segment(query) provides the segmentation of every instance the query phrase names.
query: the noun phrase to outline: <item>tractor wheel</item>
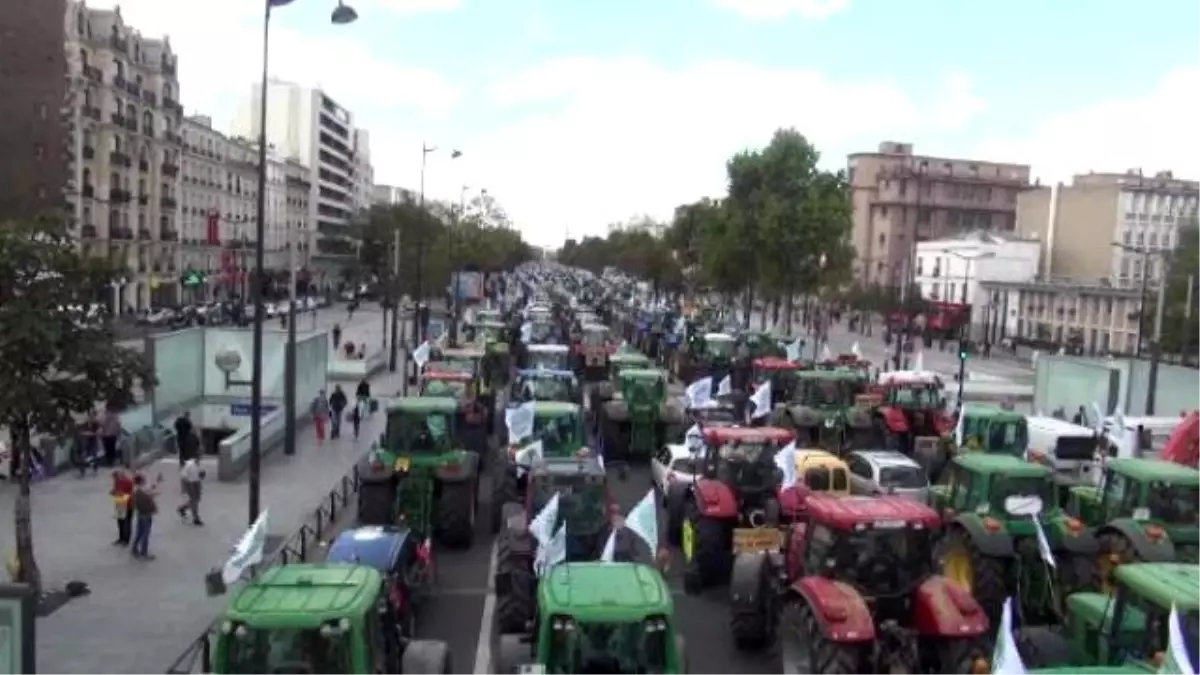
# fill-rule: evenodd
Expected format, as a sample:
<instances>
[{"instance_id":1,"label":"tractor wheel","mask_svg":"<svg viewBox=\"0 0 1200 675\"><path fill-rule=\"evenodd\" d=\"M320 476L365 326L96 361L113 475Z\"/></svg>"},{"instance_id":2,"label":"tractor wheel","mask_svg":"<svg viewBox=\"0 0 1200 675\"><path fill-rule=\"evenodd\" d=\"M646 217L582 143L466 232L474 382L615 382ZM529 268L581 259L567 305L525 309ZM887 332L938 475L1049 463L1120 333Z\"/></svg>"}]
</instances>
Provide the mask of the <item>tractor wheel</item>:
<instances>
[{"instance_id":1,"label":"tractor wheel","mask_svg":"<svg viewBox=\"0 0 1200 675\"><path fill-rule=\"evenodd\" d=\"M453 672L449 648L445 642L434 640L414 640L407 644L401 660L401 673L417 673L437 675L447 674Z\"/></svg>"},{"instance_id":2,"label":"tractor wheel","mask_svg":"<svg viewBox=\"0 0 1200 675\"><path fill-rule=\"evenodd\" d=\"M1056 595L1062 605L1061 609L1065 610L1065 599L1071 594L1082 591L1100 591L1103 583L1100 565L1095 557L1087 555L1077 555L1069 554L1056 559L1059 589Z\"/></svg>"},{"instance_id":3,"label":"tractor wheel","mask_svg":"<svg viewBox=\"0 0 1200 675\"><path fill-rule=\"evenodd\" d=\"M728 525L726 521L702 516L697 512L694 502L688 502L691 506L691 514L684 520L681 546L684 551L685 564L684 571L685 592L698 593L706 587L727 583L729 577L732 561L730 546Z\"/></svg>"},{"instance_id":4,"label":"tractor wheel","mask_svg":"<svg viewBox=\"0 0 1200 675\"><path fill-rule=\"evenodd\" d=\"M1111 593L1115 592L1114 575L1117 568L1123 564L1140 561L1140 557L1131 541L1124 534L1114 531L1107 531L1098 536L1098 572L1101 584L1101 590L1106 593Z\"/></svg>"},{"instance_id":5,"label":"tractor wheel","mask_svg":"<svg viewBox=\"0 0 1200 675\"><path fill-rule=\"evenodd\" d=\"M524 556L514 555L507 545L507 537L501 537L497 546L497 576L507 576L511 582L504 593L497 593L495 600L495 615L498 633L524 633L528 631L528 622L534 618L536 607L534 594L536 586L536 579L532 567Z\"/></svg>"},{"instance_id":6,"label":"tractor wheel","mask_svg":"<svg viewBox=\"0 0 1200 675\"><path fill-rule=\"evenodd\" d=\"M990 673L990 653L981 637L937 637L926 639L922 647L922 657L926 664L924 672L937 673Z\"/></svg>"},{"instance_id":7,"label":"tractor wheel","mask_svg":"<svg viewBox=\"0 0 1200 675\"><path fill-rule=\"evenodd\" d=\"M495 472L494 487L491 505L491 525L493 534L500 532L504 522L502 510L505 504L515 502L522 502L518 491L515 473L506 465L501 465L500 469Z\"/></svg>"},{"instance_id":8,"label":"tractor wheel","mask_svg":"<svg viewBox=\"0 0 1200 675\"><path fill-rule=\"evenodd\" d=\"M683 522L687 514L687 496L686 487L682 486L676 487L669 485L667 491L664 495L664 504L666 515L666 532L668 544L679 548L682 543L682 534Z\"/></svg>"},{"instance_id":9,"label":"tractor wheel","mask_svg":"<svg viewBox=\"0 0 1200 675\"><path fill-rule=\"evenodd\" d=\"M457 548L469 548L473 542L475 530L477 501L476 496L476 483L473 479L454 483L442 483L441 492L436 505L436 525L440 541L447 546Z\"/></svg>"},{"instance_id":10,"label":"tractor wheel","mask_svg":"<svg viewBox=\"0 0 1200 675\"><path fill-rule=\"evenodd\" d=\"M753 554L757 564L751 564L748 559L735 560L730 581L731 601L741 594L750 595L754 601L752 605L747 605L743 602L731 602L732 610L730 621L731 634L738 650L755 650L761 648L769 639L769 623L767 615L768 608L763 576L767 573L764 556L760 554Z\"/></svg>"},{"instance_id":11,"label":"tractor wheel","mask_svg":"<svg viewBox=\"0 0 1200 675\"><path fill-rule=\"evenodd\" d=\"M974 543L965 528L954 526L938 545L936 558L942 574L975 597L994 624L998 620L1004 601L1008 597L1007 582L1007 570L1003 559L984 555Z\"/></svg>"},{"instance_id":12,"label":"tractor wheel","mask_svg":"<svg viewBox=\"0 0 1200 675\"><path fill-rule=\"evenodd\" d=\"M863 650L860 644L834 642L825 635L813 611L807 602L797 599L787 603L782 611L780 631L780 645L779 654L782 661L782 673L821 673L829 675L851 674L863 672Z\"/></svg>"},{"instance_id":13,"label":"tractor wheel","mask_svg":"<svg viewBox=\"0 0 1200 675\"><path fill-rule=\"evenodd\" d=\"M1070 642L1060 631L1048 626L1030 626L1019 629L1016 636L1016 649L1027 669L1041 669L1067 666L1074 662L1073 652ZM967 672L965 671L946 671L950 672Z\"/></svg>"}]
</instances>

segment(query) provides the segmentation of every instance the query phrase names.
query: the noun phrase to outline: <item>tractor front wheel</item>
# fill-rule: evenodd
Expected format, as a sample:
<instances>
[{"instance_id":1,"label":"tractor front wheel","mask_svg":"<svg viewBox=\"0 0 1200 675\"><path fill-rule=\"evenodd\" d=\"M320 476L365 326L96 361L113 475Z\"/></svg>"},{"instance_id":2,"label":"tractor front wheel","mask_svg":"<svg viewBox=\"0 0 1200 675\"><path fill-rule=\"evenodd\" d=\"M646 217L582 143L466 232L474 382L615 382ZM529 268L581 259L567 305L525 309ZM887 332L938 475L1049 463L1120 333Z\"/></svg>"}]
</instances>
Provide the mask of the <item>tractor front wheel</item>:
<instances>
[{"instance_id":1,"label":"tractor front wheel","mask_svg":"<svg viewBox=\"0 0 1200 675\"><path fill-rule=\"evenodd\" d=\"M685 561L684 572L685 592L698 593L705 588L726 583L729 579L732 563L732 553L730 548L729 527L726 521L700 515L694 502L689 502L690 515L683 522L681 541Z\"/></svg>"},{"instance_id":2,"label":"tractor front wheel","mask_svg":"<svg viewBox=\"0 0 1200 675\"><path fill-rule=\"evenodd\" d=\"M530 560L525 556L515 554L507 544L507 537L502 536L497 545L497 558L496 577L507 577L508 581L503 587L503 592L497 592L495 602L495 616L497 624L497 632L502 634L525 633L529 630L528 624L533 618L536 610L535 599L536 579Z\"/></svg>"},{"instance_id":3,"label":"tractor front wheel","mask_svg":"<svg viewBox=\"0 0 1200 675\"><path fill-rule=\"evenodd\" d=\"M779 634L780 643L779 654L781 661L781 673L821 673L829 675L851 674L863 672L864 648L860 643L842 643L831 640L824 633L811 607L804 600L794 599L786 604L782 612Z\"/></svg>"},{"instance_id":4,"label":"tractor front wheel","mask_svg":"<svg viewBox=\"0 0 1200 675\"><path fill-rule=\"evenodd\" d=\"M493 534L499 533L504 521L502 511L504 504L523 501L520 496L514 469L505 458L505 462L499 465L498 470L494 472L493 482L494 486L491 507L491 528Z\"/></svg>"},{"instance_id":5,"label":"tractor front wheel","mask_svg":"<svg viewBox=\"0 0 1200 675\"><path fill-rule=\"evenodd\" d=\"M1008 593L1006 580L1007 572L1004 559L983 555L965 528L958 526L952 528L937 546L936 560L942 574L975 597L989 618L995 621L1000 615L1000 611Z\"/></svg>"},{"instance_id":6,"label":"tractor front wheel","mask_svg":"<svg viewBox=\"0 0 1200 675\"><path fill-rule=\"evenodd\" d=\"M442 484L440 496L437 503L437 526L440 541L447 546L458 548L469 548L473 542L475 531L477 502L476 497L476 483L473 479L459 482Z\"/></svg>"}]
</instances>

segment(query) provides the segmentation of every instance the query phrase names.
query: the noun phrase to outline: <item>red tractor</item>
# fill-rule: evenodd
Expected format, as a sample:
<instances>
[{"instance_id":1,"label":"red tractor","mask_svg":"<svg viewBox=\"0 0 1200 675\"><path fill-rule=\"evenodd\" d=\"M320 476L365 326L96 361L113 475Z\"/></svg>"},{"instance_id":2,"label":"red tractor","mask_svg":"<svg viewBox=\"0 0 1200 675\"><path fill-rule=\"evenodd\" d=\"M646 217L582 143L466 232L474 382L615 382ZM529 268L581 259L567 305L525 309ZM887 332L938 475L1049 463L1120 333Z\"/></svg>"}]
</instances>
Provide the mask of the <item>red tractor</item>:
<instances>
[{"instance_id":1,"label":"red tractor","mask_svg":"<svg viewBox=\"0 0 1200 675\"><path fill-rule=\"evenodd\" d=\"M955 423L952 417L945 409L944 383L936 374L924 371L894 371L881 374L877 390L884 398L877 410L885 432L885 444L888 449L898 450L911 456L919 445L918 439L932 439L925 442L938 441L953 434Z\"/></svg>"},{"instance_id":2,"label":"red tractor","mask_svg":"<svg viewBox=\"0 0 1200 675\"><path fill-rule=\"evenodd\" d=\"M777 551L740 553L734 561L730 584L732 634L738 647L746 649L775 645L783 673L990 673L987 615L969 592L931 571L930 556L940 523L939 514L920 502L897 496L849 497L813 494L807 500L807 520L790 526L785 545Z\"/></svg>"},{"instance_id":3,"label":"red tractor","mask_svg":"<svg viewBox=\"0 0 1200 675\"><path fill-rule=\"evenodd\" d=\"M724 584L728 579L734 555L741 551L778 549L780 544L780 506L776 496L781 476L774 460L776 453L795 438L794 431L771 427L707 427L702 430L704 449L697 465L695 482L677 482L671 485L666 496L668 540L680 546L684 560L684 581L687 592L697 592L706 587Z\"/></svg>"},{"instance_id":4,"label":"red tractor","mask_svg":"<svg viewBox=\"0 0 1200 675\"><path fill-rule=\"evenodd\" d=\"M772 387L771 392L772 405L791 400L797 385L797 378L796 373L805 368L802 364L789 361L783 358L772 356L766 356L755 359L752 363L752 385L755 389L764 383L769 381Z\"/></svg>"}]
</instances>

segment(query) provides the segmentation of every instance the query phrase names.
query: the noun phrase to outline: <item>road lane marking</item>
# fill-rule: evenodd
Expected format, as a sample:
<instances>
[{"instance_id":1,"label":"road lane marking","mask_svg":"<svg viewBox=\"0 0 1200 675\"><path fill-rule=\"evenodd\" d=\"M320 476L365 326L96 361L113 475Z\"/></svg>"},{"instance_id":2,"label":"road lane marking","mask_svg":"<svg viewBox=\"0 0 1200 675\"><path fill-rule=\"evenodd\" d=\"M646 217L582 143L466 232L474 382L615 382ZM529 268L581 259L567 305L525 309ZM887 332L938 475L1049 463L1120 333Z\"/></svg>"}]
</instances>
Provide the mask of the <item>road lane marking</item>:
<instances>
[{"instance_id":1,"label":"road lane marking","mask_svg":"<svg viewBox=\"0 0 1200 675\"><path fill-rule=\"evenodd\" d=\"M487 588L481 615L481 619L473 672L478 675L484 675L493 671L492 662L491 643L496 599L493 581L496 572L498 551L498 542L493 542L490 555L487 576Z\"/></svg>"}]
</instances>

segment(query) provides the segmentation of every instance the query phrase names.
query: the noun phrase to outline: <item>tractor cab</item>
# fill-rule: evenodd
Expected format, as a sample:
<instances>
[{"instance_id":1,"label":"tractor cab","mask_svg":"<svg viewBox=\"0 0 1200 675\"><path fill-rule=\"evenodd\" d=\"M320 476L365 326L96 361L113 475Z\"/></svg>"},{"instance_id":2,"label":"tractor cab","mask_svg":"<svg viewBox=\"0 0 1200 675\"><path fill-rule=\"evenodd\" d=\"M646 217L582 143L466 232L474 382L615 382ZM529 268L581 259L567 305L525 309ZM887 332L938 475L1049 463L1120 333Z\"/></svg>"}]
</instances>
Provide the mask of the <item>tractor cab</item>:
<instances>
[{"instance_id":1,"label":"tractor cab","mask_svg":"<svg viewBox=\"0 0 1200 675\"><path fill-rule=\"evenodd\" d=\"M772 355L755 358L752 362L752 374L753 384L755 388L766 382L771 382L772 405L789 400L793 397L797 385L798 373L803 368L800 364L791 362L782 357Z\"/></svg>"},{"instance_id":2,"label":"tractor cab","mask_svg":"<svg viewBox=\"0 0 1200 675\"><path fill-rule=\"evenodd\" d=\"M472 393L472 386L474 379L470 373L457 370L442 370L443 362L433 362L421 373L418 394L423 397L453 398L461 401L467 399Z\"/></svg>"},{"instance_id":3,"label":"tractor cab","mask_svg":"<svg viewBox=\"0 0 1200 675\"><path fill-rule=\"evenodd\" d=\"M944 384L936 373L925 371L893 371L880 374L878 386L883 398L878 411L885 433L888 447L913 454L923 438L943 439L953 433L955 424L945 409Z\"/></svg>"},{"instance_id":4,"label":"tractor cab","mask_svg":"<svg viewBox=\"0 0 1200 675\"><path fill-rule=\"evenodd\" d=\"M615 348L608 326L597 323L582 324L579 334L578 341L574 345L576 357L578 361L578 370L583 374L584 381L594 381L604 379L607 374L609 357Z\"/></svg>"},{"instance_id":5,"label":"tractor cab","mask_svg":"<svg viewBox=\"0 0 1200 675\"><path fill-rule=\"evenodd\" d=\"M1025 457L1029 439L1029 429L1026 417L1020 413L998 406L971 403L964 405L959 414L964 415L963 424L964 449L973 450L982 450L989 453L1003 454L1016 457Z\"/></svg>"},{"instance_id":6,"label":"tractor cab","mask_svg":"<svg viewBox=\"0 0 1200 675\"><path fill-rule=\"evenodd\" d=\"M780 338L770 333L758 331L748 331L742 333L740 337L747 348L751 359L755 360L763 358L770 359L784 359L786 355L786 349L780 346Z\"/></svg>"},{"instance_id":7,"label":"tractor cab","mask_svg":"<svg viewBox=\"0 0 1200 675\"><path fill-rule=\"evenodd\" d=\"M581 408L578 404L553 401L539 401L534 404L534 425L533 438L543 441L543 451L546 458L555 457L574 456L578 449L588 446Z\"/></svg>"},{"instance_id":8,"label":"tractor cab","mask_svg":"<svg viewBox=\"0 0 1200 675\"><path fill-rule=\"evenodd\" d=\"M342 531L328 547L324 562L370 566L384 576L385 592L391 615L396 619L394 628L400 630L407 639L415 638L417 606L427 600L433 581L433 566L432 551L427 541L418 541L408 528L400 526L367 526Z\"/></svg>"},{"instance_id":9,"label":"tractor cab","mask_svg":"<svg viewBox=\"0 0 1200 675\"><path fill-rule=\"evenodd\" d=\"M549 344L554 344L561 336L561 332L556 322L549 312L535 312L531 314L530 323L530 346Z\"/></svg>"},{"instance_id":10,"label":"tractor cab","mask_svg":"<svg viewBox=\"0 0 1200 675\"><path fill-rule=\"evenodd\" d=\"M542 461L531 469L526 485L526 513L529 520L535 517L555 494L559 495L558 519L551 530L556 530L560 524L567 523L568 560L595 560L600 556L608 531L612 501L608 491L606 470L585 448L576 452L576 456Z\"/></svg>"},{"instance_id":11,"label":"tractor cab","mask_svg":"<svg viewBox=\"0 0 1200 675\"><path fill-rule=\"evenodd\" d=\"M462 348L446 348L439 350L434 361L427 365L428 368L444 371L450 371L466 373L474 377L480 376L480 364L485 354L483 349L472 347L464 347Z\"/></svg>"},{"instance_id":12,"label":"tractor cab","mask_svg":"<svg viewBox=\"0 0 1200 675\"><path fill-rule=\"evenodd\" d=\"M834 371L813 370L796 372L796 384L789 402L771 412L771 424L795 429L801 445L824 448L833 451L841 451L845 439L847 416L855 404L855 396L859 385L856 377L851 374Z\"/></svg>"},{"instance_id":13,"label":"tractor cab","mask_svg":"<svg viewBox=\"0 0 1200 675\"><path fill-rule=\"evenodd\" d=\"M508 400L511 405L532 401L554 401L570 403L578 403L582 396L579 383L574 372L567 370L556 370L538 369L519 371L511 387Z\"/></svg>"},{"instance_id":14,"label":"tractor cab","mask_svg":"<svg viewBox=\"0 0 1200 675\"><path fill-rule=\"evenodd\" d=\"M682 349L676 353L675 374L677 379L687 382L710 376L716 381L728 374L736 352L736 340L731 334L723 332L710 332L699 335L690 334Z\"/></svg>"},{"instance_id":15,"label":"tractor cab","mask_svg":"<svg viewBox=\"0 0 1200 675\"><path fill-rule=\"evenodd\" d=\"M481 346L485 348L492 344L504 344L507 348L508 330L507 325L500 320L483 318L477 315L476 320L464 326L464 342Z\"/></svg>"},{"instance_id":16,"label":"tractor cab","mask_svg":"<svg viewBox=\"0 0 1200 675\"><path fill-rule=\"evenodd\" d=\"M407 639L401 631L385 628L398 624L392 603L388 601L386 580L378 570L366 565L300 563L270 567L235 591L221 618L209 666L204 672L245 674L254 673L361 673L382 671L400 673L450 673L448 648L444 642Z\"/></svg>"},{"instance_id":17,"label":"tractor cab","mask_svg":"<svg viewBox=\"0 0 1200 675\"><path fill-rule=\"evenodd\" d=\"M525 349L526 362L525 367L531 370L541 369L552 370L571 370L570 355L568 347L564 345L532 344Z\"/></svg>"},{"instance_id":18,"label":"tractor cab","mask_svg":"<svg viewBox=\"0 0 1200 675\"><path fill-rule=\"evenodd\" d=\"M705 478L718 481L732 488L740 501L761 502L765 497L774 493L779 481L778 470L774 462L775 453L796 438L791 430L771 427L710 427L703 430L704 454L699 465L701 475Z\"/></svg>"}]
</instances>

